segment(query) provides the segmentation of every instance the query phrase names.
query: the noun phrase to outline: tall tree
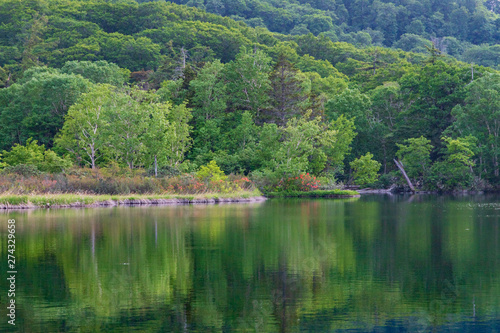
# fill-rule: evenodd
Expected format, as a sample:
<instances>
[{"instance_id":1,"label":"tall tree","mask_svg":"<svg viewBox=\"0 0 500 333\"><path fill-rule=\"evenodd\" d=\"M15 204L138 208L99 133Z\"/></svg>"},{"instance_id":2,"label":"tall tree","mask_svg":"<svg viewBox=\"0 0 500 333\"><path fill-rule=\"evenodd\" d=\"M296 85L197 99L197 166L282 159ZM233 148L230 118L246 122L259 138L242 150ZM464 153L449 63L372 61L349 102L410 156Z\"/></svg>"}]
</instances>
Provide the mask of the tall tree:
<instances>
[{"instance_id":1,"label":"tall tree","mask_svg":"<svg viewBox=\"0 0 500 333\"><path fill-rule=\"evenodd\" d=\"M447 64L439 60L434 63L429 63L424 67L420 69L411 71L402 77L399 81L401 88L401 94L406 105L405 110L398 118L398 124L396 134L397 140L401 141L407 138L423 136L431 140L431 144L435 147L439 149L442 143L441 138L443 131L451 125L452 121L451 111L453 107L462 102L464 97L464 88L466 84L470 83L471 77L470 68L454 64ZM435 151L433 157L435 160L439 151Z\"/></svg>"},{"instance_id":2,"label":"tall tree","mask_svg":"<svg viewBox=\"0 0 500 333\"><path fill-rule=\"evenodd\" d=\"M308 92L305 86L307 78L297 76L299 73L284 54L280 54L277 62L270 76L271 85L270 96L270 100L271 108L265 112L265 116L263 118L267 121L273 122L281 126L285 124L291 118L299 115L307 109L308 105Z\"/></svg>"},{"instance_id":3,"label":"tall tree","mask_svg":"<svg viewBox=\"0 0 500 333\"><path fill-rule=\"evenodd\" d=\"M198 121L204 120L217 119L220 121L227 106L227 101L228 97L226 92L227 88L224 78L224 65L218 60L214 61L214 62L206 64L196 78L189 83L194 92L192 102L195 107L195 116Z\"/></svg>"},{"instance_id":4,"label":"tall tree","mask_svg":"<svg viewBox=\"0 0 500 333\"><path fill-rule=\"evenodd\" d=\"M459 105L453 108L452 114L454 118L452 129L461 136L465 136L472 135L478 139L479 161L480 174L484 172L492 172L497 178L500 174L500 87L500 75L496 74L490 74L473 81L466 89L466 96L464 105Z\"/></svg>"},{"instance_id":5,"label":"tall tree","mask_svg":"<svg viewBox=\"0 0 500 333\"><path fill-rule=\"evenodd\" d=\"M29 29L25 37L24 43L24 47L22 55L21 64L22 69L25 70L31 67L43 65L40 59L40 57L47 54L49 47L54 45L54 42L50 43L44 40L42 37L43 34L47 28L48 18L44 15L40 15L39 13L35 13L30 25Z\"/></svg>"},{"instance_id":6,"label":"tall tree","mask_svg":"<svg viewBox=\"0 0 500 333\"><path fill-rule=\"evenodd\" d=\"M166 166L170 167L174 167L184 160L184 155L191 146L190 127L188 124L191 118L190 110L186 108L185 104L173 107L167 103L152 103L144 104L143 107L149 116L146 120L147 130L144 135L143 141L145 146L145 165L149 167L154 167L156 177L158 174L158 169Z\"/></svg>"},{"instance_id":7,"label":"tall tree","mask_svg":"<svg viewBox=\"0 0 500 333\"><path fill-rule=\"evenodd\" d=\"M63 126L64 118L70 106L74 104L81 94L88 91L92 86L91 82L77 75L61 74L57 70L37 67L32 67L24 73L24 78L17 83L0 90L0 147L5 149L16 143L23 143L31 137L50 148L53 143L53 139L56 134Z\"/></svg>"},{"instance_id":8,"label":"tall tree","mask_svg":"<svg viewBox=\"0 0 500 333\"><path fill-rule=\"evenodd\" d=\"M228 85L227 90L230 97L230 102L233 110L246 110L250 111L258 118L262 110L268 108L269 99L268 94L270 87L269 73L270 69L270 63L271 59L262 51L258 49L250 49L242 48L235 60L226 66L226 76L228 79Z\"/></svg>"},{"instance_id":9,"label":"tall tree","mask_svg":"<svg viewBox=\"0 0 500 333\"><path fill-rule=\"evenodd\" d=\"M107 85L97 85L88 93L83 94L78 103L72 106L65 117L65 123L59 135L55 140L56 146L66 150L73 154L77 160L87 164L93 169L96 168L96 162L103 154L106 148L106 142L103 133L109 124L106 121L106 113L109 109L106 108L106 104L111 97L113 90L111 86Z\"/></svg>"},{"instance_id":10,"label":"tall tree","mask_svg":"<svg viewBox=\"0 0 500 333\"><path fill-rule=\"evenodd\" d=\"M106 143L106 155L116 160L125 162L130 169L141 165L144 149L143 136L147 128L148 115L140 104L140 99L144 93L142 91L132 90L129 94L121 93L117 93L112 94L104 106L106 108L105 117L105 121L107 125L101 134Z\"/></svg>"}]
</instances>

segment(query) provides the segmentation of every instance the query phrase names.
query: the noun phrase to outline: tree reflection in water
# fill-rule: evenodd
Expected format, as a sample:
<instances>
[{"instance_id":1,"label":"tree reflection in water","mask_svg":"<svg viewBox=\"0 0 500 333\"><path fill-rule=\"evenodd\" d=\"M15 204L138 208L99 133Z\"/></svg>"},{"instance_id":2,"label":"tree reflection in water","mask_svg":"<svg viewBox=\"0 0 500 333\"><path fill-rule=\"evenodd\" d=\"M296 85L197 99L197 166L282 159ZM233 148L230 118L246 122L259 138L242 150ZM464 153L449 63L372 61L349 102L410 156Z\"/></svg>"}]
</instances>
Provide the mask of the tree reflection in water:
<instances>
[{"instance_id":1,"label":"tree reflection in water","mask_svg":"<svg viewBox=\"0 0 500 333\"><path fill-rule=\"evenodd\" d=\"M9 217L17 219L19 270L26 279L20 281L17 295L19 327L28 332L51 331L177 331L181 332L238 331L278 332L347 330L362 331L388 331L396 329L408 331L445 331L450 329L488 331L499 329L500 262L498 198L486 196L443 197L418 195L411 198L402 196L366 196L359 199L337 200L271 200L264 203L208 206L146 207L8 212ZM2 240L2 256L6 256L6 243ZM0 281L2 290L7 290L6 281ZM0 329L5 329L6 321L0 323Z\"/></svg>"}]
</instances>

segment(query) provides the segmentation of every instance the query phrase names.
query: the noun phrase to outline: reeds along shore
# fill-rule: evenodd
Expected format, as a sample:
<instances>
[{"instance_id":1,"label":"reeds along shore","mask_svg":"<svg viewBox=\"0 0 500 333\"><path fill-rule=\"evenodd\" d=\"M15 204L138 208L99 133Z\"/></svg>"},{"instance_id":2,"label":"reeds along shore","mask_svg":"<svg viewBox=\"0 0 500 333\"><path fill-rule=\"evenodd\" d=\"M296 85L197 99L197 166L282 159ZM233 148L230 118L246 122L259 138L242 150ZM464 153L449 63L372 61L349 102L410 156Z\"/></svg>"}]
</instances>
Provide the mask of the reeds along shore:
<instances>
[{"instance_id":1,"label":"reeds along shore","mask_svg":"<svg viewBox=\"0 0 500 333\"><path fill-rule=\"evenodd\" d=\"M252 191L242 191L225 194L210 193L194 195L99 195L60 194L38 195L0 195L0 209L21 209L44 208L70 208L93 207L108 207L124 205L171 205L194 204L207 204L239 202L261 202L266 200L257 189Z\"/></svg>"},{"instance_id":2,"label":"reeds along shore","mask_svg":"<svg viewBox=\"0 0 500 333\"><path fill-rule=\"evenodd\" d=\"M17 208L56 207L87 207L148 204L152 205L169 204L180 204L254 201L262 200L261 194L247 177L231 175L217 181L204 180L191 174L184 174L175 176L158 178L135 174L129 175L110 174L103 170L80 169L68 174L40 174L34 175L0 174L0 208L4 209Z\"/></svg>"}]
</instances>

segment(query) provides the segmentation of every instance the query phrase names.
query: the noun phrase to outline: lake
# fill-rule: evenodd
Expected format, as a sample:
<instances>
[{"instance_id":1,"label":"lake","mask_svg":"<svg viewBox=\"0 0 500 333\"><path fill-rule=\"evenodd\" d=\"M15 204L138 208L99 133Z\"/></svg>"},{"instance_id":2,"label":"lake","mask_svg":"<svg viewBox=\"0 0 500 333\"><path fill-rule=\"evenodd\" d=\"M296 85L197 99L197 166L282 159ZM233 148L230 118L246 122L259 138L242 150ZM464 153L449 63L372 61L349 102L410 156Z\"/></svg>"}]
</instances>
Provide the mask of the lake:
<instances>
[{"instance_id":1,"label":"lake","mask_svg":"<svg viewBox=\"0 0 500 333\"><path fill-rule=\"evenodd\" d=\"M447 332L451 331L482 332L500 331L500 196L394 196L375 195L349 199L288 200L274 199L261 203L148 207L123 207L88 209L37 210L1 213L1 277L7 273L7 219L16 219L16 327L7 324L6 314L8 281L3 277L0 282L1 331L38 332L299 332Z\"/></svg>"}]
</instances>

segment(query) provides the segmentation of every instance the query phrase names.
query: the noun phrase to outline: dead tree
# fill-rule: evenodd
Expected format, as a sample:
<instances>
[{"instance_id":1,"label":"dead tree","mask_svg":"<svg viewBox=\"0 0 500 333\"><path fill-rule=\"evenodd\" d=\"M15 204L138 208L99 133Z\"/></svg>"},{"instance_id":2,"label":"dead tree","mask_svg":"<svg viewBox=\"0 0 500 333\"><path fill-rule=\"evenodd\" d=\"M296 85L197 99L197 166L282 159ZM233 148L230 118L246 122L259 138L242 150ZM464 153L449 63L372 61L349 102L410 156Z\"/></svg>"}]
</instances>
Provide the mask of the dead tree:
<instances>
[{"instance_id":1,"label":"dead tree","mask_svg":"<svg viewBox=\"0 0 500 333\"><path fill-rule=\"evenodd\" d=\"M415 193L416 191L411 181L407 175L404 169L403 164L395 159L394 160L394 161L396 165L401 172L405 178L411 190L411 191Z\"/></svg>"}]
</instances>

